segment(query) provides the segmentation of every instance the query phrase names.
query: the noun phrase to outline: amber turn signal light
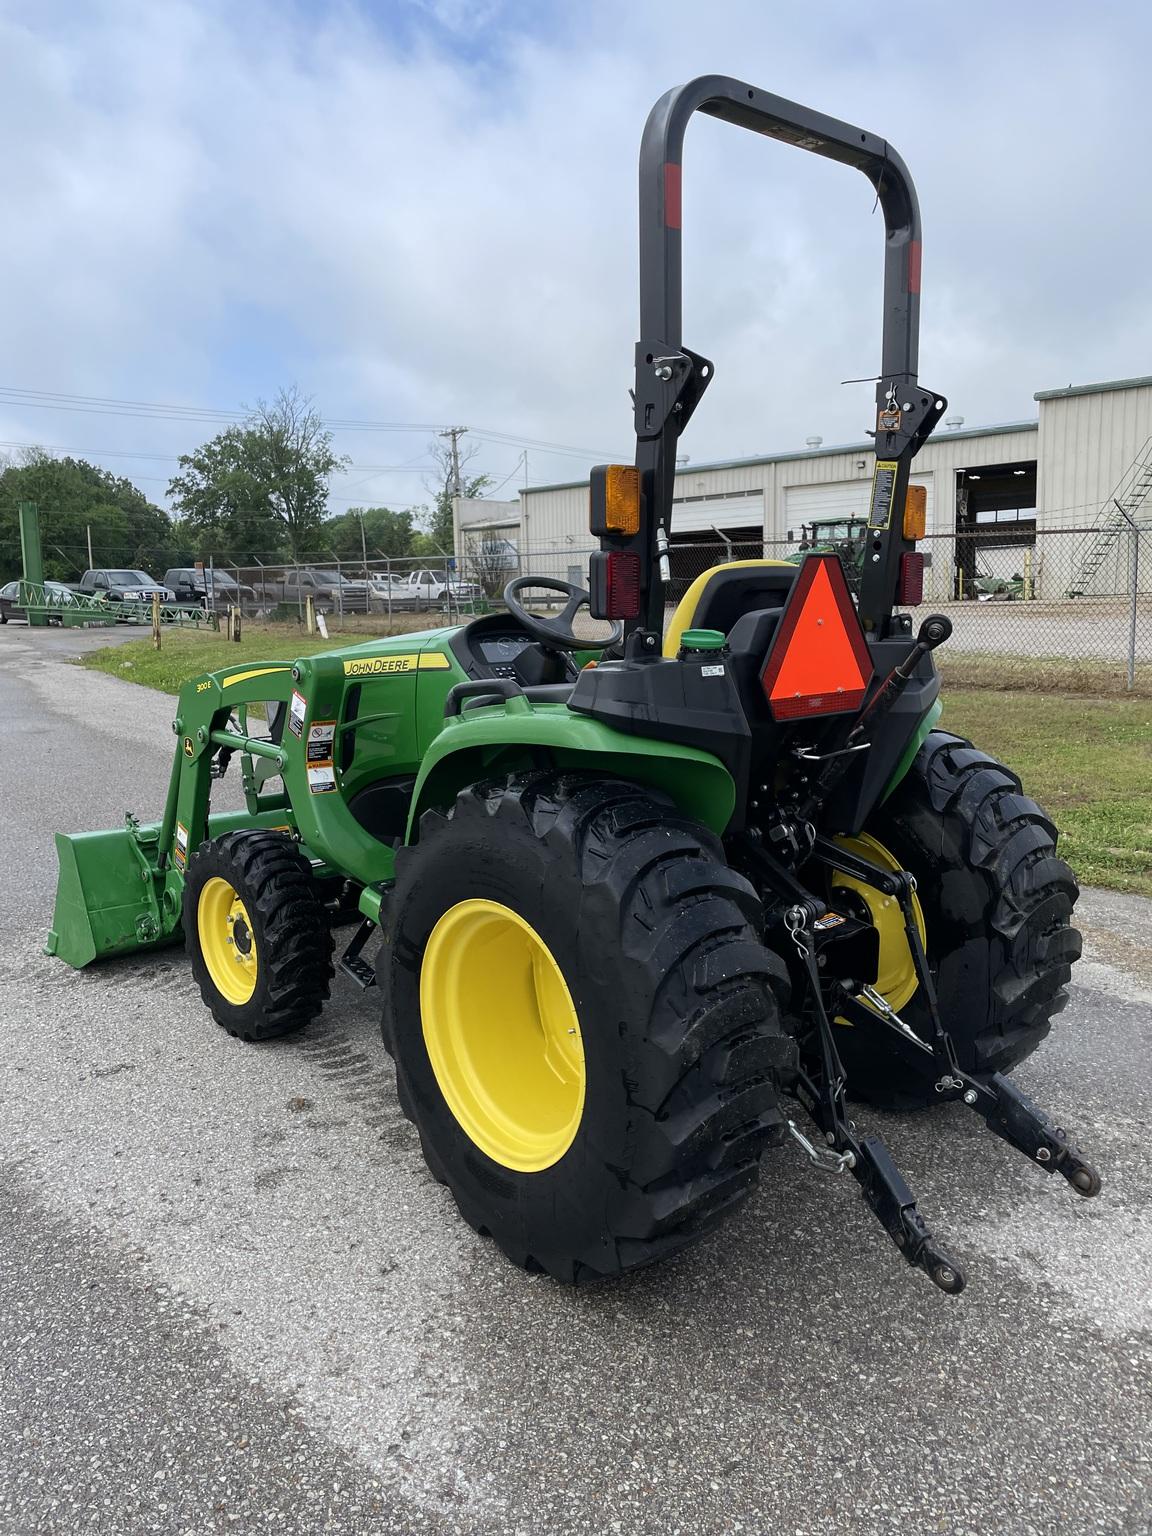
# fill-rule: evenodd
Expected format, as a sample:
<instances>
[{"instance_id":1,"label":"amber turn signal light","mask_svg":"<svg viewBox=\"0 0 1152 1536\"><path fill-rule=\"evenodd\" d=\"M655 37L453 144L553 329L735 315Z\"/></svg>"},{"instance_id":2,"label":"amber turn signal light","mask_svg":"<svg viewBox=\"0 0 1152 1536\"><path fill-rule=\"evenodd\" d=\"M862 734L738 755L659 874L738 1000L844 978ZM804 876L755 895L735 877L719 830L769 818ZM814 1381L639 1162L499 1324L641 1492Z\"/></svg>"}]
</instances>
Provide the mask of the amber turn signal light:
<instances>
[{"instance_id":1,"label":"amber turn signal light","mask_svg":"<svg viewBox=\"0 0 1152 1536\"><path fill-rule=\"evenodd\" d=\"M593 535L635 536L640 530L640 490L639 471L634 466L622 465L598 466L592 470L590 485L590 530Z\"/></svg>"},{"instance_id":2,"label":"amber turn signal light","mask_svg":"<svg viewBox=\"0 0 1152 1536\"><path fill-rule=\"evenodd\" d=\"M927 487L909 484L906 493L903 520L903 536L906 540L917 541L925 536L926 528Z\"/></svg>"}]
</instances>

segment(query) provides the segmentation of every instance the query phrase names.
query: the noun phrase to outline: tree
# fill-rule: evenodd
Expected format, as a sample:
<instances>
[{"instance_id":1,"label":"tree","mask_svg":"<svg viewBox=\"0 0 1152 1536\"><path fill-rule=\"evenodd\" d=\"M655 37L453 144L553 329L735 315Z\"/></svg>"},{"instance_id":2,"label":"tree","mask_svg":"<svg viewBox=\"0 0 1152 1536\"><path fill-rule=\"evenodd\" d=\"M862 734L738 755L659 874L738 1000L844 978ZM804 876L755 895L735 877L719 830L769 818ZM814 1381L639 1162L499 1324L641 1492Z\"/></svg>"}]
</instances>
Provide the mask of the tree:
<instances>
[{"instance_id":1,"label":"tree","mask_svg":"<svg viewBox=\"0 0 1152 1536\"><path fill-rule=\"evenodd\" d=\"M384 507L353 508L341 515L328 519L323 526L323 546L342 560L360 560L366 548L368 560L384 557L398 559L411 554L415 529L412 510L394 510Z\"/></svg>"},{"instance_id":2,"label":"tree","mask_svg":"<svg viewBox=\"0 0 1152 1536\"><path fill-rule=\"evenodd\" d=\"M480 585L489 597L497 597L510 579L518 573L518 560L514 543L491 529L466 532L461 557L464 577Z\"/></svg>"},{"instance_id":3,"label":"tree","mask_svg":"<svg viewBox=\"0 0 1152 1536\"><path fill-rule=\"evenodd\" d=\"M426 487L434 496L433 506L424 509L422 533L417 535L415 554L428 556L454 553L454 531L453 502L455 469L450 448L443 439L435 439L428 445L435 467L435 477ZM478 444L469 444L459 450L462 496L466 498L478 496L493 482L488 474L467 475L463 471L480 450Z\"/></svg>"},{"instance_id":4,"label":"tree","mask_svg":"<svg viewBox=\"0 0 1152 1536\"><path fill-rule=\"evenodd\" d=\"M317 547L327 505L329 477L349 462L332 450L332 437L309 400L294 388L280 391L272 405L261 402L242 426L228 428L193 454L180 457L181 473L170 482L169 492L187 531L202 540L209 540L228 553L270 552L283 543L291 559L299 560Z\"/></svg>"},{"instance_id":5,"label":"tree","mask_svg":"<svg viewBox=\"0 0 1152 1536\"><path fill-rule=\"evenodd\" d=\"M124 567L140 567L159 575L177 559L177 537L167 513L152 504L134 484L82 459L53 457L39 448L24 451L19 462L9 462L0 469L0 581L19 576L21 568L18 510L20 502L33 502L39 511L46 578L73 582L88 567L88 536L90 531L95 563Z\"/></svg>"},{"instance_id":6,"label":"tree","mask_svg":"<svg viewBox=\"0 0 1152 1536\"><path fill-rule=\"evenodd\" d=\"M198 550L244 558L254 552L262 555L279 553L284 534L283 525L273 509L267 487L262 478L250 428L237 426L226 429L193 453L179 457L182 472L171 480L167 490L179 515L179 527L182 537Z\"/></svg>"}]
</instances>

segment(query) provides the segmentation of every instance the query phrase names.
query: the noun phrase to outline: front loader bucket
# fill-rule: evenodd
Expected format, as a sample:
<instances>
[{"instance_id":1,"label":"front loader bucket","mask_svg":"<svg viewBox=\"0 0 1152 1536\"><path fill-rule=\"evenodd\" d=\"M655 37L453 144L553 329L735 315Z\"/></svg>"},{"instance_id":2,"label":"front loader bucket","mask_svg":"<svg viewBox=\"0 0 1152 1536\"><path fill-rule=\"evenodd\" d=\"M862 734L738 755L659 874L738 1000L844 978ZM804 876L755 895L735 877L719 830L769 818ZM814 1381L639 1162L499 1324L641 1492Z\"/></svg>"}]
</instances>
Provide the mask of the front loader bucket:
<instances>
[{"instance_id":1,"label":"front loader bucket","mask_svg":"<svg viewBox=\"0 0 1152 1536\"><path fill-rule=\"evenodd\" d=\"M175 915L164 917L162 884L156 876L156 839L142 841L131 826L115 830L56 835L59 875L54 916L44 951L79 969L100 958L144 950L173 940L179 928Z\"/></svg>"}]
</instances>

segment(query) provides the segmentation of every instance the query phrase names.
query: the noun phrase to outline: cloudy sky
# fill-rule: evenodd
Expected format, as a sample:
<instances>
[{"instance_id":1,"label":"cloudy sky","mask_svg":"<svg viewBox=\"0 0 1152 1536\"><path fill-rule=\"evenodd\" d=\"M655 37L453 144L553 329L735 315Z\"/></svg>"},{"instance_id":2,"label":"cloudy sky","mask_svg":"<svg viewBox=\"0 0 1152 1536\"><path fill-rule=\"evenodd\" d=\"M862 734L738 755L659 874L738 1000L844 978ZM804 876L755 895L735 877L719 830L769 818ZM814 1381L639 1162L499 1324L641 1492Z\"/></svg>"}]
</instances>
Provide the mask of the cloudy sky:
<instances>
[{"instance_id":1,"label":"cloudy sky","mask_svg":"<svg viewBox=\"0 0 1152 1536\"><path fill-rule=\"evenodd\" d=\"M4 137L0 442L68 448L129 476L158 501L176 460L239 410L293 381L333 420L375 423L336 436L355 466L333 489L335 506L423 501L430 427L458 422L471 428L482 466L510 491L528 475L533 483L580 477L595 458L632 454L627 392L636 328L635 156L647 107L668 87L700 73L729 73L885 135L906 158L919 187L925 229L921 374L971 426L1030 417L1035 389L1152 372L1151 5L1025 0L897 7L815 0L802 7L761 0L362 0L328 5L319 0L7 0L0 8L0 107ZM683 444L694 460L797 448L814 432L830 443L858 439L868 421L871 387L840 383L877 370L882 227L868 183L857 173L701 117L691 127L685 159L685 342L715 359L718 375Z\"/></svg>"}]
</instances>

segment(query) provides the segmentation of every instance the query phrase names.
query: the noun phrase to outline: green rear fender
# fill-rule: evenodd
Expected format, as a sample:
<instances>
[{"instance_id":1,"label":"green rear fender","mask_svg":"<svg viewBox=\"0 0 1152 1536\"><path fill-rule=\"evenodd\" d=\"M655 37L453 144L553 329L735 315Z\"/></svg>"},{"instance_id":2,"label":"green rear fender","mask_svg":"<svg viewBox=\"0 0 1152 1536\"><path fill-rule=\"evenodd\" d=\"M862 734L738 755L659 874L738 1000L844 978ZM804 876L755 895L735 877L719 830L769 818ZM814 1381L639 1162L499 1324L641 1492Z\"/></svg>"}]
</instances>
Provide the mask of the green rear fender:
<instances>
[{"instance_id":1,"label":"green rear fender","mask_svg":"<svg viewBox=\"0 0 1152 1536\"><path fill-rule=\"evenodd\" d=\"M938 722L942 714L942 702L937 698L924 716L881 795L879 803L886 801L906 776L925 741Z\"/></svg>"},{"instance_id":2,"label":"green rear fender","mask_svg":"<svg viewBox=\"0 0 1152 1536\"><path fill-rule=\"evenodd\" d=\"M726 828L735 806L735 785L725 766L715 757L692 747L627 735L590 718L574 714L563 705L530 705L526 699L511 699L505 708L481 708L447 721L425 754L413 797L406 842L417 841L420 816L429 808L449 806L464 787L482 778L547 766L627 779L667 793L683 813L719 834Z\"/></svg>"}]
</instances>

